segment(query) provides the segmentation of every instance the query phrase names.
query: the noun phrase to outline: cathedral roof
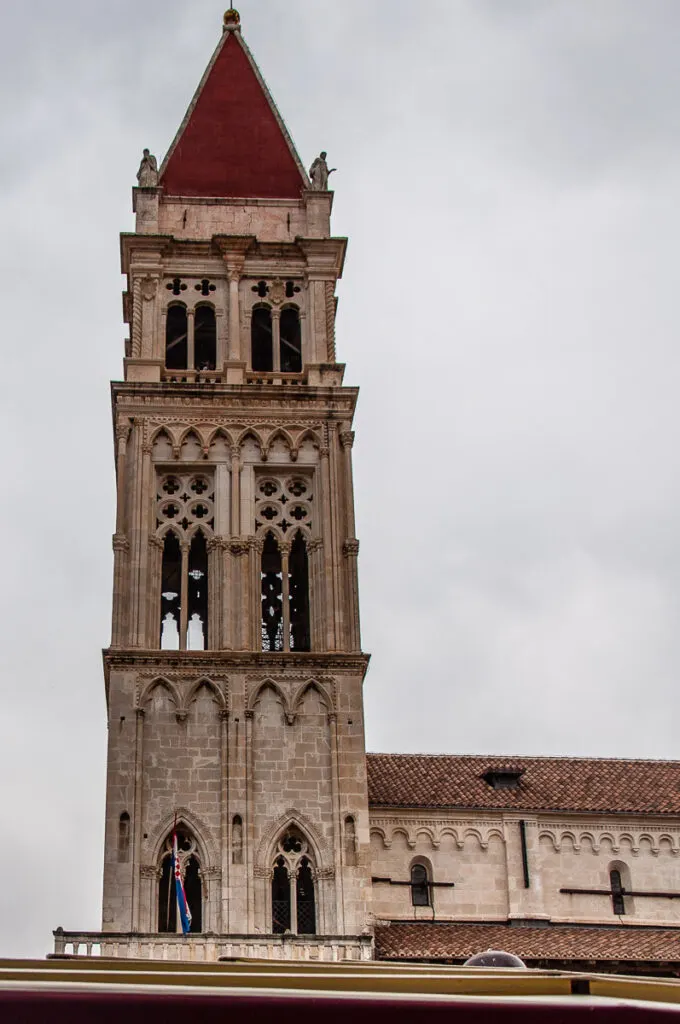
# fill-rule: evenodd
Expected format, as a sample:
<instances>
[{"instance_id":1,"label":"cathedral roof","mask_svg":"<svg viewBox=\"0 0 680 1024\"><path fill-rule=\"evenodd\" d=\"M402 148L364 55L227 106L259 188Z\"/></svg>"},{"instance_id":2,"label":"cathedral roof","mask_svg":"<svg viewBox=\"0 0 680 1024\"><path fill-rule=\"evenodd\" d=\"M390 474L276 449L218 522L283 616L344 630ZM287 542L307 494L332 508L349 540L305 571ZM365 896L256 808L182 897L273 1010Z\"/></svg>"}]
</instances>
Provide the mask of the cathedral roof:
<instances>
[{"instance_id":1,"label":"cathedral roof","mask_svg":"<svg viewBox=\"0 0 680 1024\"><path fill-rule=\"evenodd\" d=\"M369 802L371 806L447 808L482 808L614 813L680 814L680 762L674 761L534 757L496 757L461 755L368 754L367 759ZM493 785L496 777L514 780L512 785Z\"/></svg>"},{"instance_id":2,"label":"cathedral roof","mask_svg":"<svg viewBox=\"0 0 680 1024\"><path fill-rule=\"evenodd\" d=\"M308 179L286 128L255 62L238 29L232 25L223 35L160 170L160 183L168 195L201 197L299 198L302 189L308 186Z\"/></svg>"},{"instance_id":3,"label":"cathedral roof","mask_svg":"<svg viewBox=\"0 0 680 1024\"><path fill-rule=\"evenodd\" d=\"M383 960L419 960L464 961L471 955L487 949L497 949L512 953L531 965L536 961L569 962L588 961L593 962L680 962L680 929L654 927L553 925L546 927L524 925L520 927L504 924L454 923L450 922L434 923L424 922L394 922L376 929L376 958Z\"/></svg>"}]
</instances>

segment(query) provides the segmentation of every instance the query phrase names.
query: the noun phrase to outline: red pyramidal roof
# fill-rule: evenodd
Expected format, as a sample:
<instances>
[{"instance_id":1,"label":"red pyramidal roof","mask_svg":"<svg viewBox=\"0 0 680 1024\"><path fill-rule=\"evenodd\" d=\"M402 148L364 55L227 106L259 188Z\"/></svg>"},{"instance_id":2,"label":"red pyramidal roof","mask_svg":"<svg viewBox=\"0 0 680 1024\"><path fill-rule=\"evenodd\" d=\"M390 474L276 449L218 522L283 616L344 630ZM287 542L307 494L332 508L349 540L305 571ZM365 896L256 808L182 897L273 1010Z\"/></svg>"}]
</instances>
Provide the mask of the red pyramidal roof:
<instances>
[{"instance_id":1,"label":"red pyramidal roof","mask_svg":"<svg viewBox=\"0 0 680 1024\"><path fill-rule=\"evenodd\" d=\"M309 182L289 135L255 63L239 31L226 31L206 71L178 133L161 167L160 183L169 195L212 197L297 198Z\"/></svg>"}]
</instances>

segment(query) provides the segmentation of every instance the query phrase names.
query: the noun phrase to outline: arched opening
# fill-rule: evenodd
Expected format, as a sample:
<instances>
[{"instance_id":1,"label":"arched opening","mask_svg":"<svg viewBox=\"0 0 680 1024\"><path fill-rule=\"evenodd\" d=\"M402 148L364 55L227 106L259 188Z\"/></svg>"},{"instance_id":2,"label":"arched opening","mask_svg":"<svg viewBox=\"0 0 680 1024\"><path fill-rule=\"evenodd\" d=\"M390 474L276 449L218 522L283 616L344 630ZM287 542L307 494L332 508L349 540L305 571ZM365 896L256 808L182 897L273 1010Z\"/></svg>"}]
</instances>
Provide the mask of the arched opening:
<instances>
[{"instance_id":1,"label":"arched opening","mask_svg":"<svg viewBox=\"0 0 680 1024\"><path fill-rule=\"evenodd\" d=\"M612 906L614 915L620 916L626 914L624 896L624 889L621 876L621 872L617 869L610 870L610 884L612 896Z\"/></svg>"},{"instance_id":2,"label":"arched opening","mask_svg":"<svg viewBox=\"0 0 680 1024\"><path fill-rule=\"evenodd\" d=\"M174 532L170 531L166 534L163 549L161 583L161 603L160 646L162 650L178 650L180 646L180 635L181 573L182 562L181 549L178 537Z\"/></svg>"},{"instance_id":3,"label":"arched opening","mask_svg":"<svg viewBox=\"0 0 680 1024\"><path fill-rule=\"evenodd\" d=\"M216 328L216 317L214 309L208 305L200 305L196 307L194 319L194 361L196 370L211 371L216 369L217 333Z\"/></svg>"},{"instance_id":4,"label":"arched opening","mask_svg":"<svg viewBox=\"0 0 680 1024\"><path fill-rule=\"evenodd\" d=\"M130 834L130 816L127 812L123 812L120 816L118 834L118 859L119 863L127 863L129 860Z\"/></svg>"},{"instance_id":5,"label":"arched opening","mask_svg":"<svg viewBox=\"0 0 680 1024\"><path fill-rule=\"evenodd\" d=\"M261 595L262 609L261 634L262 650L268 652L283 651L283 611L282 588L282 568L281 555L275 537L268 532L263 546L261 564Z\"/></svg>"},{"instance_id":6,"label":"arched opening","mask_svg":"<svg viewBox=\"0 0 680 1024\"><path fill-rule=\"evenodd\" d=\"M195 856L191 856L186 864L184 878L185 895L192 915L191 926L191 933L202 933L202 885L199 862Z\"/></svg>"},{"instance_id":7,"label":"arched opening","mask_svg":"<svg viewBox=\"0 0 680 1024\"><path fill-rule=\"evenodd\" d=\"M411 868L411 898L413 906L430 906L430 889L427 869L421 864L414 864Z\"/></svg>"},{"instance_id":8,"label":"arched opening","mask_svg":"<svg viewBox=\"0 0 680 1024\"><path fill-rule=\"evenodd\" d=\"M272 933L281 934L291 930L291 905L290 880L287 867L284 859L281 855L275 862L272 878Z\"/></svg>"},{"instance_id":9,"label":"arched opening","mask_svg":"<svg viewBox=\"0 0 680 1024\"><path fill-rule=\"evenodd\" d=\"M290 651L310 651L309 592L309 577L308 558L306 544L301 532L298 532L292 544L289 560L289 591L290 613Z\"/></svg>"},{"instance_id":10,"label":"arched opening","mask_svg":"<svg viewBox=\"0 0 680 1024\"><path fill-rule=\"evenodd\" d=\"M302 371L301 329L299 311L296 307L288 307L281 310L280 323L280 363L281 371L287 373L298 373Z\"/></svg>"},{"instance_id":11,"label":"arched opening","mask_svg":"<svg viewBox=\"0 0 680 1024\"><path fill-rule=\"evenodd\" d=\"M174 304L168 307L166 321L166 343L165 364L167 369L186 369L188 354L188 331L186 306L180 304Z\"/></svg>"},{"instance_id":12,"label":"arched opening","mask_svg":"<svg viewBox=\"0 0 680 1024\"><path fill-rule=\"evenodd\" d=\"M314 884L311 866L307 858L303 856L297 874L296 899L297 921L297 934L316 935L316 920L315 905Z\"/></svg>"},{"instance_id":13,"label":"arched opening","mask_svg":"<svg viewBox=\"0 0 680 1024\"><path fill-rule=\"evenodd\" d=\"M202 913L203 893L196 839L186 830L177 828L177 833L180 871L182 876L187 903L191 914L191 934L200 933L202 929ZM172 833L165 840L158 891L158 932L175 934L181 930L178 917L175 881L172 870L172 844L173 838Z\"/></svg>"},{"instance_id":14,"label":"arched opening","mask_svg":"<svg viewBox=\"0 0 680 1024\"><path fill-rule=\"evenodd\" d=\"M188 569L188 589L187 650L206 650L208 646L208 554L206 541L202 531L198 531L192 540L189 552Z\"/></svg>"},{"instance_id":15,"label":"arched opening","mask_svg":"<svg viewBox=\"0 0 680 1024\"><path fill-rule=\"evenodd\" d=\"M251 354L252 370L259 372L271 372L273 368L273 341L271 308L264 306L257 306L252 309L251 326Z\"/></svg>"}]
</instances>

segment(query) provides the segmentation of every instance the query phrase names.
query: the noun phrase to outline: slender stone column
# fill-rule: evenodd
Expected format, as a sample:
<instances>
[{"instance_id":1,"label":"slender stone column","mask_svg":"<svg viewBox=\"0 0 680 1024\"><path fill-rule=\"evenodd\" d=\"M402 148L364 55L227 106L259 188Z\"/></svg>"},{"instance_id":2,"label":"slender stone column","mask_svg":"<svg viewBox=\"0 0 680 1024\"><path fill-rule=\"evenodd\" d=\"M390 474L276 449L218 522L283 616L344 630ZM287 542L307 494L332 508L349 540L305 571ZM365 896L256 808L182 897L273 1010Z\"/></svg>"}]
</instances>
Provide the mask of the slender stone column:
<instances>
[{"instance_id":1,"label":"slender stone column","mask_svg":"<svg viewBox=\"0 0 680 1024\"><path fill-rule=\"evenodd\" d=\"M122 642L125 601L124 597L130 544L125 530L125 479L127 444L130 431L130 424L120 424L116 432L117 505L116 524L116 531L113 538L114 564L114 596L112 608L112 643L115 647Z\"/></svg>"},{"instance_id":2,"label":"slender stone column","mask_svg":"<svg viewBox=\"0 0 680 1024\"><path fill-rule=\"evenodd\" d=\"M341 819L339 799L338 737L337 730L337 714L333 712L328 714L328 720L331 743L331 788L333 811L333 823L334 839L333 846L335 881L336 917L335 934L344 934L345 929L344 916L343 880L340 855L342 840Z\"/></svg>"},{"instance_id":3,"label":"slender stone column","mask_svg":"<svg viewBox=\"0 0 680 1024\"><path fill-rule=\"evenodd\" d=\"M149 559L148 576L149 582L147 600L147 638L146 647L150 649L159 649L161 634L161 606L162 562L164 541L152 534L149 538Z\"/></svg>"},{"instance_id":4,"label":"slender stone column","mask_svg":"<svg viewBox=\"0 0 680 1024\"><path fill-rule=\"evenodd\" d=\"M240 329L239 290L239 286L244 264L227 262L227 273L229 284L229 360L238 362L241 358Z\"/></svg>"},{"instance_id":5,"label":"slender stone column","mask_svg":"<svg viewBox=\"0 0 680 1024\"><path fill-rule=\"evenodd\" d=\"M195 370L195 309L187 309L187 370Z\"/></svg>"},{"instance_id":6,"label":"slender stone column","mask_svg":"<svg viewBox=\"0 0 680 1024\"><path fill-rule=\"evenodd\" d=\"M234 444L231 448L231 536L236 537L240 536L240 499L241 485L240 476L241 472L240 455L240 447Z\"/></svg>"},{"instance_id":7,"label":"slender stone column","mask_svg":"<svg viewBox=\"0 0 680 1024\"><path fill-rule=\"evenodd\" d=\"M331 507L331 483L328 444L323 444L319 450L321 464L320 468L322 496L324 572L325 608L325 633L327 650L332 651L336 650L334 606L332 544Z\"/></svg>"},{"instance_id":8,"label":"slender stone column","mask_svg":"<svg viewBox=\"0 0 680 1024\"><path fill-rule=\"evenodd\" d=\"M249 542L248 589L243 601L244 618L247 614L247 620L244 624L244 635L246 639L246 648L255 651L260 651L262 646L262 603L261 564L264 541L258 538L251 538Z\"/></svg>"},{"instance_id":9,"label":"slender stone column","mask_svg":"<svg viewBox=\"0 0 680 1024\"><path fill-rule=\"evenodd\" d=\"M187 650L188 608L188 574L189 552L190 547L187 541L182 541L181 546L181 586L180 609L180 621L179 625L180 633L180 650Z\"/></svg>"},{"instance_id":10,"label":"slender stone column","mask_svg":"<svg viewBox=\"0 0 680 1024\"><path fill-rule=\"evenodd\" d=\"M345 560L348 606L348 644L350 652L359 652L361 648L358 585L358 563L359 541L353 538L346 541L343 547L343 553Z\"/></svg>"},{"instance_id":11,"label":"slender stone column","mask_svg":"<svg viewBox=\"0 0 680 1024\"><path fill-rule=\"evenodd\" d=\"M340 440L343 452L344 464L345 515L346 536L352 539L355 535L355 522L352 453L355 437L354 431L348 430L340 432Z\"/></svg>"},{"instance_id":12,"label":"slender stone column","mask_svg":"<svg viewBox=\"0 0 680 1024\"><path fill-rule=\"evenodd\" d=\"M331 523L335 635L335 650L343 650L347 649L347 625L346 621L347 603L345 599L340 551L343 537L342 528L345 517L343 513L341 496L344 489L342 483L342 469L340 463L340 448L337 438L336 424L328 423L328 433L330 456L329 462L332 500L331 505Z\"/></svg>"},{"instance_id":13,"label":"slender stone column","mask_svg":"<svg viewBox=\"0 0 680 1024\"><path fill-rule=\"evenodd\" d=\"M272 325L272 368L275 373L281 373L281 355L280 332L280 323L281 311L277 308L271 309Z\"/></svg>"},{"instance_id":14,"label":"slender stone column","mask_svg":"<svg viewBox=\"0 0 680 1024\"><path fill-rule=\"evenodd\" d=\"M323 597L322 588L323 574L322 570L323 550L323 541L319 536L309 541L307 548L310 570L309 576L310 626L311 650L316 651L322 650L324 645Z\"/></svg>"},{"instance_id":15,"label":"slender stone column","mask_svg":"<svg viewBox=\"0 0 680 1024\"><path fill-rule=\"evenodd\" d=\"M336 308L335 310L335 281L325 281L325 288L326 321L327 361L334 364L336 360L335 325Z\"/></svg>"},{"instance_id":16,"label":"slender stone column","mask_svg":"<svg viewBox=\"0 0 680 1024\"><path fill-rule=\"evenodd\" d=\"M246 801L247 811L245 852L247 888L247 930L249 934L254 934L254 902L255 898L253 873L254 851L253 789L254 774L253 755L253 726L254 712L249 709L245 711L246 725Z\"/></svg>"},{"instance_id":17,"label":"slender stone column","mask_svg":"<svg viewBox=\"0 0 680 1024\"><path fill-rule=\"evenodd\" d=\"M141 874L141 851L143 831L142 815L143 811L143 751L144 709L137 707L136 713L135 764L133 841L132 874L132 916L131 929L134 933L140 930L139 921Z\"/></svg>"},{"instance_id":18,"label":"slender stone column","mask_svg":"<svg viewBox=\"0 0 680 1024\"><path fill-rule=\"evenodd\" d=\"M281 557L282 577L282 608L283 630L283 652L290 652L290 589L289 562L291 547L291 543L285 542L279 545L279 549Z\"/></svg>"},{"instance_id":19,"label":"slender stone column","mask_svg":"<svg viewBox=\"0 0 680 1024\"><path fill-rule=\"evenodd\" d=\"M220 650L224 647L223 626L223 618L221 612L221 597L223 586L223 544L220 538L212 537L208 544L208 620L207 627L208 642L205 649Z\"/></svg>"},{"instance_id":20,"label":"slender stone column","mask_svg":"<svg viewBox=\"0 0 680 1024\"><path fill-rule=\"evenodd\" d=\"M131 338L131 349L133 358L140 358L142 349L142 311L141 282L138 277L134 280L132 299L133 304L132 311Z\"/></svg>"},{"instance_id":21,"label":"slender stone column","mask_svg":"<svg viewBox=\"0 0 680 1024\"><path fill-rule=\"evenodd\" d=\"M220 920L218 922L218 931L224 934L229 933L229 900L228 895L230 883L230 844L229 825L230 821L229 796L229 711L224 709L220 711L221 741L221 784L220 788L221 806L221 889L219 905Z\"/></svg>"}]
</instances>

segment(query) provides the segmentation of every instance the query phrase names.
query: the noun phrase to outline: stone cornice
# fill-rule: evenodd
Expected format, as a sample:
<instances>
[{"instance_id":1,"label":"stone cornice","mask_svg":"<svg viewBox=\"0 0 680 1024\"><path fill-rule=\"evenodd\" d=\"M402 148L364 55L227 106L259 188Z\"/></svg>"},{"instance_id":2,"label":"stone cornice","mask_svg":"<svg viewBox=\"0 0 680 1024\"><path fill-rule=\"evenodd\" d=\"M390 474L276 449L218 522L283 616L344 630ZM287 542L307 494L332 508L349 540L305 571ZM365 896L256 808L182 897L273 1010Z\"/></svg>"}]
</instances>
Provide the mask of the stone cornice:
<instances>
[{"instance_id":1,"label":"stone cornice","mask_svg":"<svg viewBox=\"0 0 680 1024\"><path fill-rule=\"evenodd\" d=\"M340 652L329 653L315 652L293 654L237 652L224 650L219 651L184 652L170 651L108 648L102 651L106 676L112 668L131 668L158 671L180 670L184 673L205 673L209 670L219 673L228 669L280 675L284 675L291 671L304 670L303 675L310 678L320 673L365 673L370 660L370 654L347 654Z\"/></svg>"}]
</instances>

